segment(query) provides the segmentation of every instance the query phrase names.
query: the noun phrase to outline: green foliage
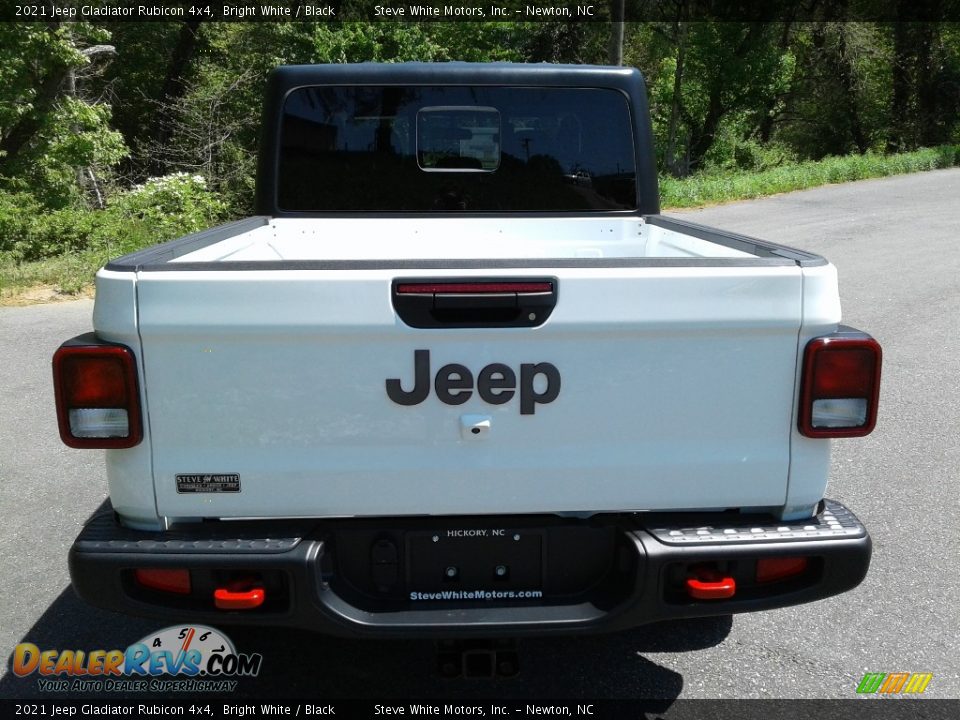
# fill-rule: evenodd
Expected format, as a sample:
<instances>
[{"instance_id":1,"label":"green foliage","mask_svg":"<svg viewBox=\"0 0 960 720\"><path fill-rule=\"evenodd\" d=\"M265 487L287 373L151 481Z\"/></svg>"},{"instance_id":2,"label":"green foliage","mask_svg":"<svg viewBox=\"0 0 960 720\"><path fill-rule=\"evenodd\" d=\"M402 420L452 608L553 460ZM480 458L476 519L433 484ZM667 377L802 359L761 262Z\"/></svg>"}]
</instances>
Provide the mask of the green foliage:
<instances>
[{"instance_id":1,"label":"green foliage","mask_svg":"<svg viewBox=\"0 0 960 720\"><path fill-rule=\"evenodd\" d=\"M889 31L875 24L855 23L813 23L801 25L793 35L792 44L800 68L788 102L784 102L783 115L776 126L779 141L801 150L805 157L815 159L827 156L883 149L891 99L891 65L893 61L892 45Z\"/></svg>"},{"instance_id":2,"label":"green foliage","mask_svg":"<svg viewBox=\"0 0 960 720\"><path fill-rule=\"evenodd\" d=\"M796 59L789 47L783 47L780 40L785 28L778 24L693 22L652 26L653 56L648 56L652 66L649 71L652 118L662 167L672 165L671 170L681 175L689 169L703 168L712 149L712 163L722 166L735 162L734 158L713 147L723 128L736 133L742 139L747 139L764 116L776 111L781 98L790 88L796 69ZM679 79L680 93L674 92Z\"/></svg>"},{"instance_id":3,"label":"green foliage","mask_svg":"<svg viewBox=\"0 0 960 720\"><path fill-rule=\"evenodd\" d=\"M8 253L13 250L16 244L26 239L29 235L33 224L42 211L39 203L29 194L24 192L10 193L0 192L0 253Z\"/></svg>"},{"instance_id":4,"label":"green foliage","mask_svg":"<svg viewBox=\"0 0 960 720\"><path fill-rule=\"evenodd\" d=\"M66 28L51 30L40 24L24 23L0 23L0 107L0 128L11 128L22 118L37 110L35 102L40 96L44 77L52 72L63 71L70 67L81 67L86 60L71 43Z\"/></svg>"},{"instance_id":5,"label":"green foliage","mask_svg":"<svg viewBox=\"0 0 960 720\"><path fill-rule=\"evenodd\" d=\"M758 172L720 173L702 173L682 179L665 176L660 177L661 204L665 208L695 207L706 204L753 198L829 184L950 167L960 165L960 146L948 145L888 156L873 153L840 157L831 157L818 161L810 161L776 167Z\"/></svg>"},{"instance_id":6,"label":"green foliage","mask_svg":"<svg viewBox=\"0 0 960 720\"><path fill-rule=\"evenodd\" d=\"M166 80L163 66L177 42L182 22L123 22L110 25L111 41L117 49L117 57L105 67L101 82L104 87L109 87L113 111L113 127L121 131L128 145L134 150L149 137L157 110L155 101L160 95Z\"/></svg>"},{"instance_id":7,"label":"green foliage","mask_svg":"<svg viewBox=\"0 0 960 720\"><path fill-rule=\"evenodd\" d=\"M532 23L517 23L522 29L522 38L516 47L521 47L526 62L534 62L607 64L607 50L606 45L611 27L603 23L586 22L580 23L548 22L536 22Z\"/></svg>"},{"instance_id":8,"label":"green foliage","mask_svg":"<svg viewBox=\"0 0 960 720\"><path fill-rule=\"evenodd\" d=\"M225 210L223 202L207 189L206 182L202 176L178 173L168 176L153 179L113 198L108 210L123 219L146 223L161 240L206 229L223 217Z\"/></svg>"},{"instance_id":9,"label":"green foliage","mask_svg":"<svg viewBox=\"0 0 960 720\"><path fill-rule=\"evenodd\" d=\"M84 186L78 180L82 173L94 178L126 156L126 148L121 134L109 127L111 108L105 104L87 100L77 90L91 61L80 49L109 38L109 33L88 23L53 25L0 23L0 140L0 187L9 190L28 189L48 207L57 208L83 204Z\"/></svg>"},{"instance_id":10,"label":"green foliage","mask_svg":"<svg viewBox=\"0 0 960 720\"><path fill-rule=\"evenodd\" d=\"M87 168L103 170L116 164L126 155L127 149L120 133L108 127L111 112L109 107L101 104L91 104L65 96L44 117L38 134L28 151L19 160L19 177L38 195L42 197L49 208L83 204L83 197L77 179L78 173Z\"/></svg>"},{"instance_id":11,"label":"green foliage","mask_svg":"<svg viewBox=\"0 0 960 720\"><path fill-rule=\"evenodd\" d=\"M735 116L722 123L705 158L706 172L762 171L785 164L796 163L799 159L791 147L782 142L772 141L765 144L752 137L744 137L743 129L749 122L741 116Z\"/></svg>"},{"instance_id":12,"label":"green foliage","mask_svg":"<svg viewBox=\"0 0 960 720\"><path fill-rule=\"evenodd\" d=\"M208 228L223 219L224 207L223 202L207 189L202 178L180 174L152 180L127 192L118 194L103 211L69 207L44 211L33 198L24 194L11 195L0 192L0 253L8 262L23 263L61 256L82 255L92 273L108 259L149 245Z\"/></svg>"}]
</instances>

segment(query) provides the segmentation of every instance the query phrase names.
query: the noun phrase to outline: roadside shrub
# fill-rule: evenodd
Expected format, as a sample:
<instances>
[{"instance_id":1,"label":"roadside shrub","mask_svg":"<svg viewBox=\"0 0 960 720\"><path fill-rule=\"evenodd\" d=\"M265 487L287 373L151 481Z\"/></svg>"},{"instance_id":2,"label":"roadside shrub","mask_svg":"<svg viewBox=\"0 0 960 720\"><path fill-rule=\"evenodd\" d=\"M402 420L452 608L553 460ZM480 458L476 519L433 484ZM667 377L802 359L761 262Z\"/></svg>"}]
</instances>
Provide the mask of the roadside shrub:
<instances>
[{"instance_id":1,"label":"roadside shrub","mask_svg":"<svg viewBox=\"0 0 960 720\"><path fill-rule=\"evenodd\" d=\"M69 255L85 250L90 247L104 220L103 213L72 208L66 208L55 210L47 210L37 207L33 211L25 223L23 231L11 244L11 257L18 262L29 262L62 255Z\"/></svg>"},{"instance_id":2,"label":"roadside shrub","mask_svg":"<svg viewBox=\"0 0 960 720\"><path fill-rule=\"evenodd\" d=\"M155 242L198 231L207 228L221 220L226 210L225 203L214 193L208 190L203 176L178 173L149 180L118 196L110 203L110 210L126 218L143 222L154 236Z\"/></svg>"},{"instance_id":3,"label":"roadside shrub","mask_svg":"<svg viewBox=\"0 0 960 720\"><path fill-rule=\"evenodd\" d=\"M960 165L960 144L955 145L943 145L936 148L938 156L938 167L943 168Z\"/></svg>"},{"instance_id":4,"label":"roadside shrub","mask_svg":"<svg viewBox=\"0 0 960 720\"><path fill-rule=\"evenodd\" d=\"M785 145L775 142L764 144L756 140L740 138L730 133L721 133L716 139L706 157L706 173L738 171L761 171L797 162L797 154Z\"/></svg>"},{"instance_id":5,"label":"roadside shrub","mask_svg":"<svg viewBox=\"0 0 960 720\"><path fill-rule=\"evenodd\" d=\"M218 222L224 213L224 203L214 194L208 191L202 177L178 174L152 180L129 191L115 195L104 211L70 207L53 210L44 209L29 194L0 194L0 251L5 251L14 262L27 262L60 256L84 254L89 258L101 258L101 264L110 258L159 242L206 228Z\"/></svg>"},{"instance_id":6,"label":"roadside shrub","mask_svg":"<svg viewBox=\"0 0 960 720\"><path fill-rule=\"evenodd\" d=\"M32 223L40 212L40 205L29 193L10 193L0 191L0 252L12 252L17 243L23 240L28 236Z\"/></svg>"}]
</instances>

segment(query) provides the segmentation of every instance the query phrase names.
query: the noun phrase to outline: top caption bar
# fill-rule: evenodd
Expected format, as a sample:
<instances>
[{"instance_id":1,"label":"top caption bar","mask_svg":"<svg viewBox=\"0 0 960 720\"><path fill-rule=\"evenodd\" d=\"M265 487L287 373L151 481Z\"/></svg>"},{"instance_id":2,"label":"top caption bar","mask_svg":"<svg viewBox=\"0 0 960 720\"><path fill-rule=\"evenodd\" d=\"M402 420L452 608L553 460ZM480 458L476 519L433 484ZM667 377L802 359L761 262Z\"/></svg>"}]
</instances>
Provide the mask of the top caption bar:
<instances>
[{"instance_id":1,"label":"top caption bar","mask_svg":"<svg viewBox=\"0 0 960 720\"><path fill-rule=\"evenodd\" d=\"M168 0L153 2L135 2L131 0L37 0L33 2L15 0L0 7L0 20L7 22L50 22L54 21L137 22L153 21L330 22L384 21L393 22L608 22L619 18L619 0L578 1L556 0L535 0L528 2L513 0L463 0L459 2L400 2L393 0L267 0L263 2L216 2ZM826 3L815 0L623 0L623 20L630 22L721 21L753 22L858 21L889 22L960 22L960 0L850 0L844 3Z\"/></svg>"}]
</instances>

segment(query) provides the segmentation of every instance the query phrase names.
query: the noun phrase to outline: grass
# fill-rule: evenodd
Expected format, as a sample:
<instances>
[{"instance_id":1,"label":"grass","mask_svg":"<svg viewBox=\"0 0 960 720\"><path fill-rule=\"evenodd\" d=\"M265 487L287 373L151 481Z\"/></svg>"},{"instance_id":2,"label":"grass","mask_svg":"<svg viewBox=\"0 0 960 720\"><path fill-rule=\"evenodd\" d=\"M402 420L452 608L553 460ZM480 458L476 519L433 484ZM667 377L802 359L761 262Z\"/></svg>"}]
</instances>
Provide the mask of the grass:
<instances>
[{"instance_id":1,"label":"grass","mask_svg":"<svg viewBox=\"0 0 960 720\"><path fill-rule=\"evenodd\" d=\"M78 297L89 293L92 286L93 276L103 263L96 259L91 260L87 255L69 255L30 262L16 263L8 257L0 255L0 305L23 304L24 298L51 300L66 297ZM42 292L46 288L50 292Z\"/></svg>"},{"instance_id":2,"label":"grass","mask_svg":"<svg viewBox=\"0 0 960 720\"><path fill-rule=\"evenodd\" d=\"M710 204L755 198L829 184L950 167L960 165L960 145L950 145L887 156L873 154L826 158L822 160L787 165L756 172L716 173L708 172L682 179L660 177L661 204L665 209L694 207ZM106 260L102 252L89 250L30 262L18 262L8 253L0 253L0 305L19 304L35 299L48 300L64 296L89 294L95 272Z\"/></svg>"},{"instance_id":3,"label":"grass","mask_svg":"<svg viewBox=\"0 0 960 720\"><path fill-rule=\"evenodd\" d=\"M715 173L703 173L682 179L660 177L661 204L665 209L694 207L710 204L755 198L830 184L944 168L960 165L960 146L948 145L888 156L873 154L845 156L781 166L757 172Z\"/></svg>"}]
</instances>

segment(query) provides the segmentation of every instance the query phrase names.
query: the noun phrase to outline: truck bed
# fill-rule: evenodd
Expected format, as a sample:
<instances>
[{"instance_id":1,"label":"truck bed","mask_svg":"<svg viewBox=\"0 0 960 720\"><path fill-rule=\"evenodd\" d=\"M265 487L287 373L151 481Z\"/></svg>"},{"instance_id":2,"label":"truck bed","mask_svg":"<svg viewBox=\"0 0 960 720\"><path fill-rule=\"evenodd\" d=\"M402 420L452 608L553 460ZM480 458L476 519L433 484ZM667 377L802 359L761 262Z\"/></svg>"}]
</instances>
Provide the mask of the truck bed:
<instances>
[{"instance_id":1,"label":"truck bed","mask_svg":"<svg viewBox=\"0 0 960 720\"><path fill-rule=\"evenodd\" d=\"M349 260L468 259L506 259L718 257L737 258L752 257L749 252L644 222L636 218L610 219L578 218L484 219L436 218L428 222L413 218L368 218L310 219L280 218L177 258L172 262Z\"/></svg>"},{"instance_id":2,"label":"truck bed","mask_svg":"<svg viewBox=\"0 0 960 720\"><path fill-rule=\"evenodd\" d=\"M252 217L121 258L107 265L110 270L150 264L154 270L162 263L200 263L350 261L468 260L581 260L712 259L784 261L805 266L826 264L819 256L659 215L642 217L509 217L434 217L425 222L422 217L370 217L288 218Z\"/></svg>"}]
</instances>

